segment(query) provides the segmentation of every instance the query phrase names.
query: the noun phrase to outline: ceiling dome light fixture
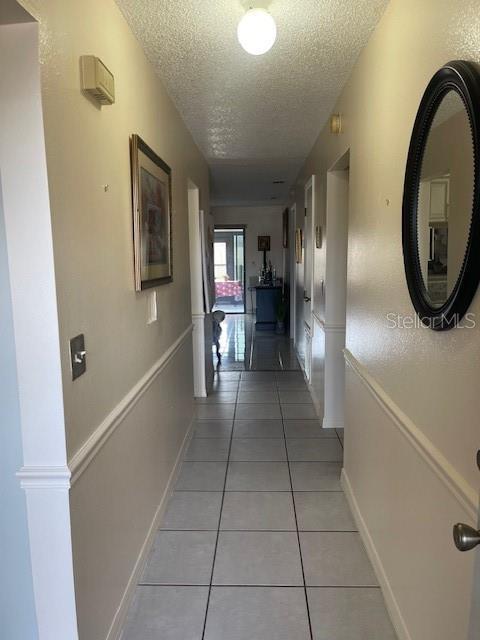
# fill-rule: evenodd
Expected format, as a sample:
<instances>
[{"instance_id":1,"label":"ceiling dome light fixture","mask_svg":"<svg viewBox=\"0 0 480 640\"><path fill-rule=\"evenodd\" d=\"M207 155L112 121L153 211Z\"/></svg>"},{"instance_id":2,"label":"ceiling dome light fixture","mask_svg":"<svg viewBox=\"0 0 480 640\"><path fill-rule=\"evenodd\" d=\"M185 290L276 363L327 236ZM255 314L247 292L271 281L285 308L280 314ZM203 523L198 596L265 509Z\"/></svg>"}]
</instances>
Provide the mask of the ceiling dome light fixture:
<instances>
[{"instance_id":1,"label":"ceiling dome light fixture","mask_svg":"<svg viewBox=\"0 0 480 640\"><path fill-rule=\"evenodd\" d=\"M276 24L270 13L264 9L260 8L252 8L247 11L238 24L237 32L238 40L245 51L252 55L261 55L269 51L275 42L277 33Z\"/></svg>"}]
</instances>

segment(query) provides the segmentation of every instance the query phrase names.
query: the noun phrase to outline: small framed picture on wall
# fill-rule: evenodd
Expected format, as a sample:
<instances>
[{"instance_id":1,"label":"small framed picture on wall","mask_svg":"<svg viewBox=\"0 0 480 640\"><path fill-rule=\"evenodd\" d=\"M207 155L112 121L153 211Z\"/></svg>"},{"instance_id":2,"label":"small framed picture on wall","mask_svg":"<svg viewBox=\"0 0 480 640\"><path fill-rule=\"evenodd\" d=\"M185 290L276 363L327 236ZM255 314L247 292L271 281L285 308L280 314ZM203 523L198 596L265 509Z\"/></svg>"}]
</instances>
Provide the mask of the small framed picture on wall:
<instances>
[{"instance_id":1,"label":"small framed picture on wall","mask_svg":"<svg viewBox=\"0 0 480 640\"><path fill-rule=\"evenodd\" d=\"M258 251L270 251L270 236L258 236Z\"/></svg>"},{"instance_id":2,"label":"small framed picture on wall","mask_svg":"<svg viewBox=\"0 0 480 640\"><path fill-rule=\"evenodd\" d=\"M288 248L289 242L288 243L289 221L289 212L288 208L284 210L283 215L282 225L283 235L283 246L284 248Z\"/></svg>"}]
</instances>

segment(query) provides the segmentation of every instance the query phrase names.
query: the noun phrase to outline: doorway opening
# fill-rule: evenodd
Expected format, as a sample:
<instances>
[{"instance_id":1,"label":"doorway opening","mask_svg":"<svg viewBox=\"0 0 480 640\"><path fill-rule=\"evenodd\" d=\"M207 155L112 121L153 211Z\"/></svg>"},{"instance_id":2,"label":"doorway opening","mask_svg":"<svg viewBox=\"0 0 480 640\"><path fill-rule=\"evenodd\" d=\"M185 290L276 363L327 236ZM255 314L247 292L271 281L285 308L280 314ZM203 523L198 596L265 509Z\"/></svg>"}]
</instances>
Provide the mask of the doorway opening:
<instances>
[{"instance_id":1,"label":"doorway opening","mask_svg":"<svg viewBox=\"0 0 480 640\"><path fill-rule=\"evenodd\" d=\"M214 268L215 290L215 301L214 310L220 309L226 313L234 313L245 314L245 227L223 227L215 227L214 236Z\"/></svg>"}]
</instances>

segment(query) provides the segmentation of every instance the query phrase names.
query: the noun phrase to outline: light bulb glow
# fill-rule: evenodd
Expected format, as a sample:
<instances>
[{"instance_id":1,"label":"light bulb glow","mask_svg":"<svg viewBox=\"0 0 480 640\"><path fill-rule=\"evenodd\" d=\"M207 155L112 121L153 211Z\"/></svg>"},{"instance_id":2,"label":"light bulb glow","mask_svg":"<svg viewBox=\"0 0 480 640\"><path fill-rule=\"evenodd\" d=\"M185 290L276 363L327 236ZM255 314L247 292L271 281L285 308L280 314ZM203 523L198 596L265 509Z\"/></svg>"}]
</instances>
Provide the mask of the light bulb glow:
<instances>
[{"instance_id":1,"label":"light bulb glow","mask_svg":"<svg viewBox=\"0 0 480 640\"><path fill-rule=\"evenodd\" d=\"M277 33L276 25L272 16L264 9L251 9L245 13L238 25L237 32L238 39L244 50L253 55L261 55L269 51L275 42Z\"/></svg>"}]
</instances>

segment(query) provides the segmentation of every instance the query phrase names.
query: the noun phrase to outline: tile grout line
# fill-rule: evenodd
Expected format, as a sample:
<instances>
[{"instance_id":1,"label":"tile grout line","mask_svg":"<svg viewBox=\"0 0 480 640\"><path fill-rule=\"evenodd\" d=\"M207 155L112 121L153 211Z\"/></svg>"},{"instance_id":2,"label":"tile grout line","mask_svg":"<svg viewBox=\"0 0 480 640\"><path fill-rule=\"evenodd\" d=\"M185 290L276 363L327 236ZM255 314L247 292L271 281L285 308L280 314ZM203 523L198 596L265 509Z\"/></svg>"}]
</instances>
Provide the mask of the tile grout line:
<instances>
[{"instance_id":1,"label":"tile grout line","mask_svg":"<svg viewBox=\"0 0 480 640\"><path fill-rule=\"evenodd\" d=\"M291 533L296 531L296 529L235 529L229 528L227 529L220 529L220 532L227 532L242 533L246 532L261 533ZM302 529L300 533L333 533L337 534L348 533L358 533L358 530L354 529ZM167 532L216 532L218 529L205 529L207 528L199 529L179 529L163 528L158 531ZM291 493L291 491L286 491L284 492L277 492L280 493ZM245 493L251 493L250 491Z\"/></svg>"},{"instance_id":2,"label":"tile grout line","mask_svg":"<svg viewBox=\"0 0 480 640\"><path fill-rule=\"evenodd\" d=\"M276 464L283 462L283 463L288 461L284 459L272 460L264 460L260 459L256 460L243 460L239 459L237 460L232 460L230 462L241 463L250 463L250 462L263 464L267 463L271 463ZM341 464L342 460L333 460L328 461L320 460L292 460L291 463L299 463L299 462L312 464L319 463L331 462L337 464ZM214 460L206 459L200 460L185 460L186 462L199 463L218 463L227 462L231 460L225 459L218 459ZM211 440L214 438L198 438L198 440ZM274 440L274 438L264 438L269 441ZM254 441L259 439L252 438L247 439ZM225 440L228 438L220 438ZM236 440L233 437L232 440ZM281 438L276 438L279 440Z\"/></svg>"},{"instance_id":3,"label":"tile grout line","mask_svg":"<svg viewBox=\"0 0 480 640\"><path fill-rule=\"evenodd\" d=\"M342 453L344 450L344 444L339 435L337 429L335 429L336 437L338 438L340 445L342 449ZM343 463L343 458L342 461Z\"/></svg>"},{"instance_id":4,"label":"tile grout line","mask_svg":"<svg viewBox=\"0 0 480 640\"><path fill-rule=\"evenodd\" d=\"M216 584L214 588L271 588L273 589L278 588L282 589L286 588L293 589L303 589L303 587L295 584L289 585L291 584L272 585L267 583L263 584L245 584L239 585L235 583L227 583L223 584ZM165 587L169 588L176 587L209 588L209 583L167 583L143 582L136 585L139 587ZM380 585L369 585L365 584L355 585L344 585L327 584L323 585L309 585L309 589L364 589L381 590Z\"/></svg>"},{"instance_id":5,"label":"tile grout line","mask_svg":"<svg viewBox=\"0 0 480 640\"><path fill-rule=\"evenodd\" d=\"M298 526L298 522L293 485L290 464L287 445L287 441L284 421L282 408L280 403L280 410L282 418L282 425L284 433L284 438L287 461L291 492L291 496L296 527L297 541L299 551L305 598L309 631L311 640L313 640L313 633L310 612L305 575L303 557L300 539L300 535Z\"/></svg>"},{"instance_id":6,"label":"tile grout line","mask_svg":"<svg viewBox=\"0 0 480 640\"><path fill-rule=\"evenodd\" d=\"M233 433L238 400L239 389L240 383L237 388L235 406L233 416L233 420L229 446L222 493L218 522L216 539L215 543L210 581L205 611L204 623L202 633L202 640L204 640L205 636L208 615L212 590L214 572L219 539L220 535L220 528L223 511L228 473L230 461L230 456L233 439ZM240 373L239 383L241 379L241 375Z\"/></svg>"},{"instance_id":7,"label":"tile grout line","mask_svg":"<svg viewBox=\"0 0 480 640\"><path fill-rule=\"evenodd\" d=\"M282 439L279 437L274 435L272 436L251 436L242 435L232 438L235 440L271 440ZM287 440L293 440L311 441L316 440L329 441L333 441L337 438L326 437L322 437L318 438L314 437L306 437L302 438L296 436L292 438L287 438ZM195 439L200 440L208 440L225 439L229 439L229 436L215 436L217 435L209 436L200 436L194 435ZM329 460L324 461L314 460L314 462L342 462ZM305 460L300 460L296 462L305 462ZM251 461L250 459L245 461Z\"/></svg>"},{"instance_id":8,"label":"tile grout line","mask_svg":"<svg viewBox=\"0 0 480 640\"><path fill-rule=\"evenodd\" d=\"M252 325L251 329L250 340L250 344L249 365L249 369L251 372L252 368L254 351L254 328Z\"/></svg>"},{"instance_id":9,"label":"tile grout line","mask_svg":"<svg viewBox=\"0 0 480 640\"><path fill-rule=\"evenodd\" d=\"M253 490L247 489L243 490L233 489L228 491L228 493L289 493L291 490L274 490L270 489L262 490ZM298 493L339 493L344 494L343 489L331 490L319 490L321 489L306 490L298 489L293 492ZM222 491L210 491L212 490L205 491L201 489L180 489L175 491L175 493L222 493ZM287 461L283 461L284 463Z\"/></svg>"}]
</instances>

